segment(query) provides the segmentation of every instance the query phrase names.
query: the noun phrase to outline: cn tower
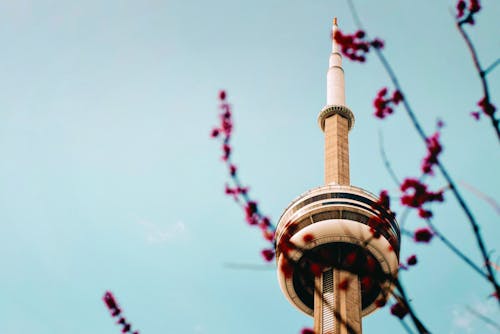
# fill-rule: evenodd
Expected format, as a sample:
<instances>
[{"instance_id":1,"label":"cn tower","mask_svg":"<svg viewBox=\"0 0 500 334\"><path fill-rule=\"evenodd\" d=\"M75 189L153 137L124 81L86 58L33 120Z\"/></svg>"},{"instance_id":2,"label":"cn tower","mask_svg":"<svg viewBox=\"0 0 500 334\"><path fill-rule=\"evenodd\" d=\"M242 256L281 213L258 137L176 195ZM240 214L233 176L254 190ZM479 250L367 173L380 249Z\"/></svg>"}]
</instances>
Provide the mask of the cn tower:
<instances>
[{"instance_id":1,"label":"cn tower","mask_svg":"<svg viewBox=\"0 0 500 334\"><path fill-rule=\"evenodd\" d=\"M319 126L324 133L325 185L307 191L291 202L280 217L276 232L276 249L278 268L278 279L282 292L291 304L303 312L314 317L314 334L343 334L362 333L361 318L385 304L392 287L392 280L397 274L399 262L400 232L393 213L374 195L360 188L350 185L348 133L354 127L354 115L345 103L344 73L339 47L333 38L327 74L327 94L326 105L318 115ZM333 20L332 37L337 30L337 20ZM367 163L366 174L371 172Z\"/></svg>"}]
</instances>

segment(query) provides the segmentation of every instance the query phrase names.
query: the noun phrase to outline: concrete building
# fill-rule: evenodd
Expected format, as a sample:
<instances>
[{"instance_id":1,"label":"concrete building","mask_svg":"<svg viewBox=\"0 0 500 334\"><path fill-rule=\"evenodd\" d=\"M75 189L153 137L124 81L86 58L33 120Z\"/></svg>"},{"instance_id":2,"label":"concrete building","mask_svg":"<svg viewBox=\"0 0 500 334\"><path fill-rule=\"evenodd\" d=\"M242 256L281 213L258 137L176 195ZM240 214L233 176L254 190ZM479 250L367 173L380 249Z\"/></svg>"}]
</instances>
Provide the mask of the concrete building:
<instances>
[{"instance_id":1,"label":"concrete building","mask_svg":"<svg viewBox=\"0 0 500 334\"><path fill-rule=\"evenodd\" d=\"M316 334L362 333L361 318L384 304L392 287L392 279L397 273L399 262L400 231L393 214L372 194L362 189L350 185L348 132L354 126L354 115L345 103L344 73L339 47L333 39L327 75L327 101L318 118L319 126L324 133L325 143L325 185L309 190L291 202L279 219L276 234L276 249L278 268L278 278L282 291L291 304L303 312L314 317L314 329ZM332 35L337 29L336 18L332 27Z\"/></svg>"}]
</instances>

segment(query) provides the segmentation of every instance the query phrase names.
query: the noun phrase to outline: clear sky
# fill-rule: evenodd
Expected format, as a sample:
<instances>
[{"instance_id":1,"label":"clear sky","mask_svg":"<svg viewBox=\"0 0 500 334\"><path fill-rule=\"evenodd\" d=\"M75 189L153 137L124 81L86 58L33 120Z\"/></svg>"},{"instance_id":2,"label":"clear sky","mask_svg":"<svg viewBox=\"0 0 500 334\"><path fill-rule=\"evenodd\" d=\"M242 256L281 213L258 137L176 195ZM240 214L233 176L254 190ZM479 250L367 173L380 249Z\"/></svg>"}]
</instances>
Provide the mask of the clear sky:
<instances>
[{"instance_id":1,"label":"clear sky","mask_svg":"<svg viewBox=\"0 0 500 334\"><path fill-rule=\"evenodd\" d=\"M323 183L323 138L315 120L325 101L326 73L330 48L329 31L333 16L338 16L341 29L350 32L355 29L344 0L199 1L189 0L110 0L106 1L0 0L0 334L119 333L101 300L104 290L113 290L132 324L144 334L296 333L313 322L289 305L281 294L272 265L258 270L234 270L228 264L263 264L259 251L265 244L258 232L246 227L240 210L222 193L226 177L217 143L209 139L210 128L217 123L217 92L224 87L235 110L235 160L241 168L241 175L262 207L275 221L290 201L303 192ZM441 136L445 149L441 158L459 184L467 184L498 200L500 196L498 143L488 122L475 122L469 114L481 96L480 84L450 13L455 1L359 1L360 15L370 34L385 39L387 55L426 130L431 134L439 117L446 123ZM372 100L378 90L389 82L373 54L366 65L345 62L347 101L357 120L350 137L352 184L376 193L385 188L398 195L379 155L378 132L384 133L386 151L398 176L417 176L425 149L400 108L392 118L380 122L373 117ZM489 333L494 331L468 312L467 306L498 320L498 306L488 296L492 291L479 276L456 259L437 239L423 247L407 238L403 239L402 258L416 253L421 263L401 275L416 311L434 333ZM485 0L475 27L469 29L485 66L500 56L500 2ZM446 203L435 207L436 224L480 265L481 261L468 225L450 194L446 194ZM466 188L461 188L480 224L494 261L500 258L500 229L498 212ZM364 333L402 333L403 329L386 308L364 319ZM492 101L500 106L500 67L490 74ZM411 230L424 224L411 213L405 224ZM446 185L439 176L430 182L435 189Z\"/></svg>"}]
</instances>

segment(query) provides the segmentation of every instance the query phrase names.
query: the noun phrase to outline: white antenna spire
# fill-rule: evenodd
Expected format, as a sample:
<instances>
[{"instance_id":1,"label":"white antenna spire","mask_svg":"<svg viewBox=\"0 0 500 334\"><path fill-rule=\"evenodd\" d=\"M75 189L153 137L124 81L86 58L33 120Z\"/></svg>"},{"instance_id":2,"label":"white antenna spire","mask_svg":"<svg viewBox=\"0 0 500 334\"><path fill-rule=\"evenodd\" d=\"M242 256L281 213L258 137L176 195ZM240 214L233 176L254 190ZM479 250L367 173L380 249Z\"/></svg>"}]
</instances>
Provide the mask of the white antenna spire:
<instances>
[{"instance_id":1,"label":"white antenna spire","mask_svg":"<svg viewBox=\"0 0 500 334\"><path fill-rule=\"evenodd\" d=\"M334 18L332 26L332 52L329 59L329 67L327 75L327 105L334 105L345 106L345 97L344 74L342 66L342 57L340 53L339 46L335 41L334 36L338 29L337 22L337 18Z\"/></svg>"}]
</instances>

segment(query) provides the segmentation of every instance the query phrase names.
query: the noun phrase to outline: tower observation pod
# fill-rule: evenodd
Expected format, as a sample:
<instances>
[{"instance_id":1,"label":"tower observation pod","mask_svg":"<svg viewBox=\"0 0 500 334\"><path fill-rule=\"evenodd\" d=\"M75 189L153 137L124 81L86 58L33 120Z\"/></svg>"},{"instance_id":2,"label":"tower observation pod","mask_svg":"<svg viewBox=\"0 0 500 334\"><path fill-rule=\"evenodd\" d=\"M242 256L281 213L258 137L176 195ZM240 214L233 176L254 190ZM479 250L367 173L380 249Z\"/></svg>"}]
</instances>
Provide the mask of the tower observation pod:
<instances>
[{"instance_id":1,"label":"tower observation pod","mask_svg":"<svg viewBox=\"0 0 500 334\"><path fill-rule=\"evenodd\" d=\"M399 266L400 231L394 215L376 196L360 188L350 185L348 132L354 126L354 115L345 104L344 73L339 47L333 39L327 74L327 102L317 119L325 138L325 185L309 190L291 202L280 217L276 232L276 251L278 267L278 279L282 291L291 304L303 312L314 317L314 334L349 334L362 332L361 318L383 305L389 296ZM333 20L332 37L337 30L337 21Z\"/></svg>"}]
</instances>

